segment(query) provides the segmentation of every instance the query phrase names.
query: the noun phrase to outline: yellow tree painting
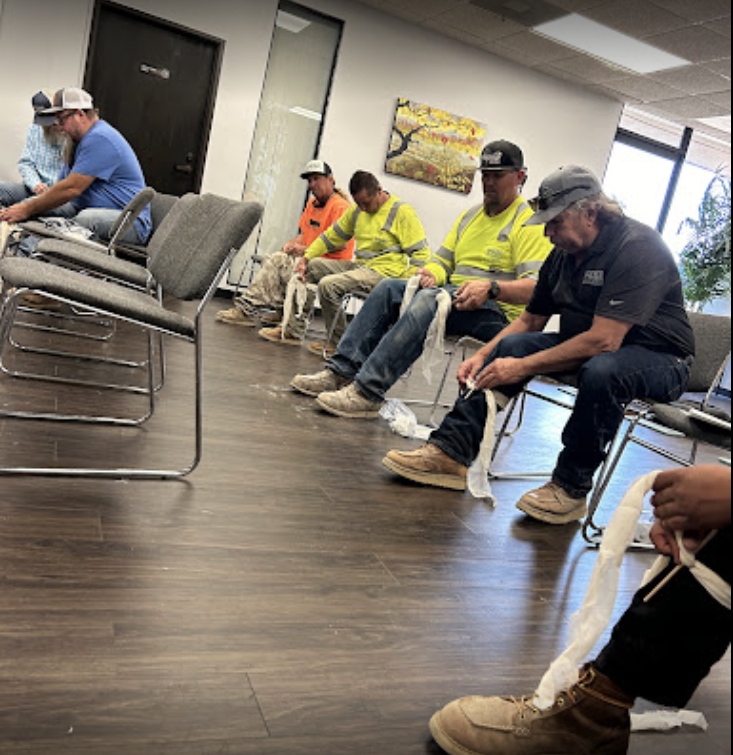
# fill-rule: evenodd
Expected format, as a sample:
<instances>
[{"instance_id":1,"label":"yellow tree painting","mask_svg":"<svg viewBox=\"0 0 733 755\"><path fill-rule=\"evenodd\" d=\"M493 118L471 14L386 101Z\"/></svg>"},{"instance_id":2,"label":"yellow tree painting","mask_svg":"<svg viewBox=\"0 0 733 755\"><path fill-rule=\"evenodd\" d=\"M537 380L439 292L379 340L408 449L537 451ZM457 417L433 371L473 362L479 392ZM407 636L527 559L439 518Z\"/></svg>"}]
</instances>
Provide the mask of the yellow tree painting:
<instances>
[{"instance_id":1,"label":"yellow tree painting","mask_svg":"<svg viewBox=\"0 0 733 755\"><path fill-rule=\"evenodd\" d=\"M486 133L486 126L471 119L454 115L440 109L401 98L398 102L390 147L386 163L386 172L467 194L471 192L476 172L480 166L480 155Z\"/></svg>"}]
</instances>

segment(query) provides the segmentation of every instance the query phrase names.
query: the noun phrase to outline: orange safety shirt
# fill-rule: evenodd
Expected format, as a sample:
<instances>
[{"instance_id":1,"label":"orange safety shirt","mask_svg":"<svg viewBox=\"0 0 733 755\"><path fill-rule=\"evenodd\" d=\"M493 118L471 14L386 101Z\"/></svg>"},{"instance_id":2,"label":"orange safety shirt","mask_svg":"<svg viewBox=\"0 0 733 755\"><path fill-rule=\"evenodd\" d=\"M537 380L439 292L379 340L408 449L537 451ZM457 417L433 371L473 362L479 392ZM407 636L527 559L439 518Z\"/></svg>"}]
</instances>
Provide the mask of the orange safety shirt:
<instances>
[{"instance_id":1,"label":"orange safety shirt","mask_svg":"<svg viewBox=\"0 0 733 755\"><path fill-rule=\"evenodd\" d=\"M308 249L321 235L325 231L338 221L350 206L350 202L335 192L323 207L318 206L314 198L309 202L300 220L299 229L303 245ZM345 249L326 255L324 258L342 260L353 260L356 241L352 240Z\"/></svg>"}]
</instances>

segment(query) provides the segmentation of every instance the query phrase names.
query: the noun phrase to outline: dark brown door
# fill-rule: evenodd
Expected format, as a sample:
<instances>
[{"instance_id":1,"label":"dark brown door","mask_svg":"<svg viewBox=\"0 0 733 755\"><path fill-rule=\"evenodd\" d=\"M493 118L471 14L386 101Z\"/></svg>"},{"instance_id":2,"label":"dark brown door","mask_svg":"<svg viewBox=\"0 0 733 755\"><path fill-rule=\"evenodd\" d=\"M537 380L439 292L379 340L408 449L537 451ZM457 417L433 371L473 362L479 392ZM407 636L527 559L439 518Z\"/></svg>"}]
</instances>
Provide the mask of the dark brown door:
<instances>
[{"instance_id":1,"label":"dark brown door","mask_svg":"<svg viewBox=\"0 0 733 755\"><path fill-rule=\"evenodd\" d=\"M125 136L134 148L142 165L148 185L160 192L177 195L200 190L204 167L224 42L130 9L103 0L97 3L85 83L105 119Z\"/></svg>"}]
</instances>

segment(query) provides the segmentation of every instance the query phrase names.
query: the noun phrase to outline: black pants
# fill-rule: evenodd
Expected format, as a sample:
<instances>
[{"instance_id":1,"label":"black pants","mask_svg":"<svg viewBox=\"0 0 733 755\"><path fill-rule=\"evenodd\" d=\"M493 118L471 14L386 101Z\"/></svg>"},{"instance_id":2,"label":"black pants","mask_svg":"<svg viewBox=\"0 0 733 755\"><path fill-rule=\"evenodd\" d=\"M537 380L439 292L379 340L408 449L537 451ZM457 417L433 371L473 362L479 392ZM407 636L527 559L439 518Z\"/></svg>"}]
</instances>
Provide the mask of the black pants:
<instances>
[{"instance_id":1,"label":"black pants","mask_svg":"<svg viewBox=\"0 0 733 755\"><path fill-rule=\"evenodd\" d=\"M598 669L628 694L665 706L684 708L713 666L727 653L731 638L730 612L708 594L687 569L683 570L648 603L643 600L668 574L672 567L637 594L631 607L615 628L612 639L595 664ZM722 532L696 557L730 584L731 578L731 529Z\"/></svg>"}]
</instances>

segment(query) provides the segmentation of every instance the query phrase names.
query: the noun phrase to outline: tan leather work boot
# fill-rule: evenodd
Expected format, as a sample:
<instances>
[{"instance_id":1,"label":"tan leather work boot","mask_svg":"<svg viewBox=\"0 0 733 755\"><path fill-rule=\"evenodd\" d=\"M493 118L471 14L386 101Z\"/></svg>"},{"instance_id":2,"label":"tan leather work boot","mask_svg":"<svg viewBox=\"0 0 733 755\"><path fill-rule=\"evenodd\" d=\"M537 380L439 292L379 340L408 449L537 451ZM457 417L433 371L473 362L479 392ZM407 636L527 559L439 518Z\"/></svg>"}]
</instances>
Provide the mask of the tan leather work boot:
<instances>
[{"instance_id":1,"label":"tan leather work boot","mask_svg":"<svg viewBox=\"0 0 733 755\"><path fill-rule=\"evenodd\" d=\"M516 508L536 520L555 525L563 525L584 519L587 513L587 498L575 498L571 496L560 486L553 482L551 482L538 489L525 494L517 504Z\"/></svg>"},{"instance_id":2,"label":"tan leather work boot","mask_svg":"<svg viewBox=\"0 0 733 755\"><path fill-rule=\"evenodd\" d=\"M630 712L635 700L626 695L607 678L589 666L584 671L578 684L558 697L554 707L543 713L532 706L532 698L469 697L452 703L432 719L430 727L435 740L448 755L627 755L631 729Z\"/></svg>"},{"instance_id":3,"label":"tan leather work boot","mask_svg":"<svg viewBox=\"0 0 733 755\"><path fill-rule=\"evenodd\" d=\"M466 491L468 468L451 458L436 446L432 444L428 444L418 450L410 452L390 451L382 462L387 469L409 480L431 486L461 491Z\"/></svg>"}]
</instances>

